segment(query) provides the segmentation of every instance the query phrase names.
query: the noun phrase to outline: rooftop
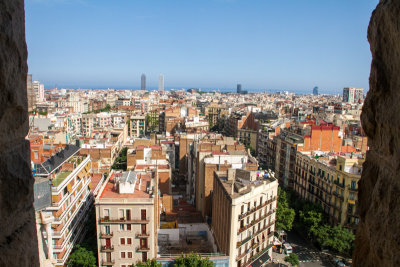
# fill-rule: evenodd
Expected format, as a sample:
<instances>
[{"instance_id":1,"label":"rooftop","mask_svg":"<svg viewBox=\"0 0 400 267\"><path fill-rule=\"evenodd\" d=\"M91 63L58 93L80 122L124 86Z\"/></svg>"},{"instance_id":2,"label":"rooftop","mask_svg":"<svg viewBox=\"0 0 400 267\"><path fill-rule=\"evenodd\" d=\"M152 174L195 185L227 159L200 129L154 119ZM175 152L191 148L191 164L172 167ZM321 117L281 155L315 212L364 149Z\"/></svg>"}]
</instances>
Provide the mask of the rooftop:
<instances>
[{"instance_id":1,"label":"rooftop","mask_svg":"<svg viewBox=\"0 0 400 267\"><path fill-rule=\"evenodd\" d=\"M52 180L52 185L56 187L61 184L64 180L66 178L73 172L71 171L63 171L61 172L57 175L55 179Z\"/></svg>"},{"instance_id":2,"label":"rooftop","mask_svg":"<svg viewBox=\"0 0 400 267\"><path fill-rule=\"evenodd\" d=\"M51 173L57 169L66 161L80 150L80 148L74 145L67 145L64 149L59 152L51 157L51 158L41 164L36 164L35 167L36 171L36 175L47 175Z\"/></svg>"},{"instance_id":3,"label":"rooftop","mask_svg":"<svg viewBox=\"0 0 400 267\"><path fill-rule=\"evenodd\" d=\"M106 185L101 193L100 199L122 199L126 198L137 199L143 199L152 197L150 193L152 188L152 179L151 174L136 174L136 179L140 179L142 181L135 184L135 189L133 193L119 193L118 186L118 182L123 182L127 179L122 178L122 181L118 180L129 172L125 172L122 174L113 174L108 181Z\"/></svg>"},{"instance_id":4,"label":"rooftop","mask_svg":"<svg viewBox=\"0 0 400 267\"><path fill-rule=\"evenodd\" d=\"M267 171L250 171L239 169L229 169L226 171L216 171L215 173L224 188L226 192L232 199L239 197L248 193L252 191L252 188L258 187L263 185L277 181L275 177L274 178L274 173L269 170Z\"/></svg>"}]
</instances>

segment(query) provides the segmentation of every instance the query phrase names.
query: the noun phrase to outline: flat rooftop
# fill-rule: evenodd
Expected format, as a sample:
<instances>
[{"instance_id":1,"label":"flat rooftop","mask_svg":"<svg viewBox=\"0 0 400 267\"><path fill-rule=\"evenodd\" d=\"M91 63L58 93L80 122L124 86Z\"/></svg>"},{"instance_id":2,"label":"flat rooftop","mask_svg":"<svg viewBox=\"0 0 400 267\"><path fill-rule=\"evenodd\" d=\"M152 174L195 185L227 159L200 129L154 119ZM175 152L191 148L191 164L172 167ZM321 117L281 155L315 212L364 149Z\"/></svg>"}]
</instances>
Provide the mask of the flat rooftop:
<instances>
[{"instance_id":1,"label":"flat rooftop","mask_svg":"<svg viewBox=\"0 0 400 267\"><path fill-rule=\"evenodd\" d=\"M263 171L249 171L243 170L231 169L228 171L217 171L215 172L227 194L233 199L241 196L251 192L252 187L256 187L260 186L277 181L271 172ZM228 177L231 176L231 178Z\"/></svg>"},{"instance_id":2,"label":"flat rooftop","mask_svg":"<svg viewBox=\"0 0 400 267\"><path fill-rule=\"evenodd\" d=\"M151 181L152 179L151 174L137 174L136 179L137 177L138 181L135 185L134 193L119 193L119 188L117 183L118 179L114 173L108 181L101 194L99 199L122 199L126 198L135 199L141 199L150 198L151 195L147 189L152 187ZM138 182L141 180L141 183Z\"/></svg>"}]
</instances>

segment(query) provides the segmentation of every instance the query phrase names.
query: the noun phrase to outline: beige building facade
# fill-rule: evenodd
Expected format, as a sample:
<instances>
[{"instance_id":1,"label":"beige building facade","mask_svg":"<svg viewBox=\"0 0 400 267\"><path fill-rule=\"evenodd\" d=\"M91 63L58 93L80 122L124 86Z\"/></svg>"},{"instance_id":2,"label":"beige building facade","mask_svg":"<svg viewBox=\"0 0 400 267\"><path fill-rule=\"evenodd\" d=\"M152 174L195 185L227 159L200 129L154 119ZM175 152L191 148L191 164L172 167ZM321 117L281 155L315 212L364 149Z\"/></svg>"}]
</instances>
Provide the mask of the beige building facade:
<instances>
[{"instance_id":1,"label":"beige building facade","mask_svg":"<svg viewBox=\"0 0 400 267\"><path fill-rule=\"evenodd\" d=\"M247 266L251 264L262 257L266 259L272 256L273 234L275 227L276 211L278 188L278 182L275 178L273 172L255 171L249 171L238 169L229 169L225 171L215 171L214 176L213 206L212 209L212 229L219 251L229 255L230 266Z\"/></svg>"},{"instance_id":2,"label":"beige building facade","mask_svg":"<svg viewBox=\"0 0 400 267\"><path fill-rule=\"evenodd\" d=\"M157 257L157 230L159 226L159 201L157 191L157 184L153 173L141 174L130 172L116 173L109 178L104 185L95 201L98 244L98 266L110 266L127 267L140 261L144 261Z\"/></svg>"}]
</instances>

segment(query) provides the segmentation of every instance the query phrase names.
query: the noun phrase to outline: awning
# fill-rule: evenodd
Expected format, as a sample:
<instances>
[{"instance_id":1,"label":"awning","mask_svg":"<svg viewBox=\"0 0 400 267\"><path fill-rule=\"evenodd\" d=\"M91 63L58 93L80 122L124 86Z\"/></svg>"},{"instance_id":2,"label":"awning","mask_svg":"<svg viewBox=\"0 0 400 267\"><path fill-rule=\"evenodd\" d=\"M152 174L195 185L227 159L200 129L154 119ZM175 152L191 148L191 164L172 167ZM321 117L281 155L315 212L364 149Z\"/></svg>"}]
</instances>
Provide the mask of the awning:
<instances>
[{"instance_id":1,"label":"awning","mask_svg":"<svg viewBox=\"0 0 400 267\"><path fill-rule=\"evenodd\" d=\"M260 267L270 259L270 256L268 254L268 250L264 253L249 265L249 266L254 267Z\"/></svg>"}]
</instances>

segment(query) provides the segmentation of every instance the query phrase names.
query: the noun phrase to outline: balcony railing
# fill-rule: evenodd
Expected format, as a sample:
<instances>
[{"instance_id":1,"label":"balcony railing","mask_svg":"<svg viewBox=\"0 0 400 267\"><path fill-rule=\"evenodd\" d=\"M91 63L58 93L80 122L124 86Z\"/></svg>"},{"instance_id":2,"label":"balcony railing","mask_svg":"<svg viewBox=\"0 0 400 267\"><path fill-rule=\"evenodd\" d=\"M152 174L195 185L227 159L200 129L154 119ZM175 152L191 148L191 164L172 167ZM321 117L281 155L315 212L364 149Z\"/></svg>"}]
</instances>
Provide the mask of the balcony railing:
<instances>
[{"instance_id":1,"label":"balcony railing","mask_svg":"<svg viewBox=\"0 0 400 267\"><path fill-rule=\"evenodd\" d=\"M104 232L100 233L100 238L112 238L113 236L113 232L109 233L102 233Z\"/></svg>"},{"instance_id":2,"label":"balcony railing","mask_svg":"<svg viewBox=\"0 0 400 267\"><path fill-rule=\"evenodd\" d=\"M344 196L341 195L335 191L332 193L337 197L341 199L343 201L344 200Z\"/></svg>"},{"instance_id":3,"label":"balcony railing","mask_svg":"<svg viewBox=\"0 0 400 267\"><path fill-rule=\"evenodd\" d=\"M136 233L136 238L143 238L150 237L150 233L143 233L139 232L141 233Z\"/></svg>"},{"instance_id":4,"label":"balcony railing","mask_svg":"<svg viewBox=\"0 0 400 267\"><path fill-rule=\"evenodd\" d=\"M101 246L101 251L104 252L110 252L114 251L114 246Z\"/></svg>"},{"instance_id":5,"label":"balcony railing","mask_svg":"<svg viewBox=\"0 0 400 267\"><path fill-rule=\"evenodd\" d=\"M239 220L246 217L247 216L256 211L270 204L278 198L274 197L268 200L264 203L262 205L258 205L258 206L254 208L254 207L245 213L239 215Z\"/></svg>"},{"instance_id":6,"label":"balcony railing","mask_svg":"<svg viewBox=\"0 0 400 267\"><path fill-rule=\"evenodd\" d=\"M139 252L146 252L150 251L150 248L148 247L137 247L136 251Z\"/></svg>"},{"instance_id":7,"label":"balcony railing","mask_svg":"<svg viewBox=\"0 0 400 267\"><path fill-rule=\"evenodd\" d=\"M342 188L346 187L345 186L344 183L340 183L338 180L334 180L334 183L338 186Z\"/></svg>"},{"instance_id":8,"label":"balcony railing","mask_svg":"<svg viewBox=\"0 0 400 267\"><path fill-rule=\"evenodd\" d=\"M102 260L102 265L109 266L111 266L115 264L115 260L110 260L112 261L106 260Z\"/></svg>"},{"instance_id":9,"label":"balcony railing","mask_svg":"<svg viewBox=\"0 0 400 267\"><path fill-rule=\"evenodd\" d=\"M256 224L262 220L273 214L275 211L275 209L271 210L270 211L259 218L255 220L254 220L247 225L243 227L238 230L238 234L239 234L244 231L251 227L252 226Z\"/></svg>"},{"instance_id":10,"label":"balcony railing","mask_svg":"<svg viewBox=\"0 0 400 267\"><path fill-rule=\"evenodd\" d=\"M123 218L116 219L112 218L101 218L100 221L102 223L148 223L150 222L150 218L147 217L146 219L137 218L135 219L129 218L131 219Z\"/></svg>"},{"instance_id":11,"label":"balcony railing","mask_svg":"<svg viewBox=\"0 0 400 267\"><path fill-rule=\"evenodd\" d=\"M353 187L350 185L348 185L348 189L351 191L358 191L358 188L354 187Z\"/></svg>"}]
</instances>

